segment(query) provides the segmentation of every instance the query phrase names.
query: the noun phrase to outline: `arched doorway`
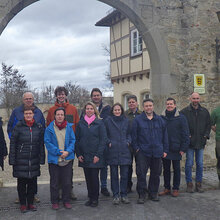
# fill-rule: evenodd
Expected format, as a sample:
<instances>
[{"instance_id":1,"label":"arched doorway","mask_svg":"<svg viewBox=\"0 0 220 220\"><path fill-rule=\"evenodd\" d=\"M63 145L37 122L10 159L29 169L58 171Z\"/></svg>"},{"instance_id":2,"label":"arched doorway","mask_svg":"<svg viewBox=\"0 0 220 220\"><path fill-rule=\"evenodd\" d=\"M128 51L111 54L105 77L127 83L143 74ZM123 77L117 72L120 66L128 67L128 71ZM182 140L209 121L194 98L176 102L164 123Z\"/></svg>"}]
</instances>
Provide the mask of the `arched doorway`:
<instances>
[{"instance_id":1,"label":"arched doorway","mask_svg":"<svg viewBox=\"0 0 220 220\"><path fill-rule=\"evenodd\" d=\"M157 109L162 109L162 104L163 104L160 100L166 97L171 93L176 93L176 84L175 79L171 78L171 74L169 54L166 42L160 32L157 26L157 22L160 18L154 12L153 7L154 3L150 1L146 4L139 0L135 1L121 0L99 0L99 1L107 4L117 9L127 16L131 20L141 33L144 40L147 46L149 52L151 64L151 93L156 102L158 101ZM28 6L39 0L18 0L14 1L10 0L5 0L5 8L0 15L0 35L4 29L13 17L23 9ZM151 20L148 14L153 11L152 18Z\"/></svg>"}]
</instances>

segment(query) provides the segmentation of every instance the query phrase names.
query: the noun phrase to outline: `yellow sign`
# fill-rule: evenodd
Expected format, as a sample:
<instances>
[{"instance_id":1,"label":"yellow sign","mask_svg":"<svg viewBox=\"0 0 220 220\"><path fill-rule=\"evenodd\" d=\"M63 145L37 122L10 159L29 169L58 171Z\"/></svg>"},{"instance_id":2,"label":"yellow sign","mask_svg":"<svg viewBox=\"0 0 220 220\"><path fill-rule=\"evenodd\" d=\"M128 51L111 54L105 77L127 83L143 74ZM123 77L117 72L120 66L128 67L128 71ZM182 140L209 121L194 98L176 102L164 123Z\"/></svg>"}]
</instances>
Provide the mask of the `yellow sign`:
<instances>
[{"instance_id":1,"label":"yellow sign","mask_svg":"<svg viewBox=\"0 0 220 220\"><path fill-rule=\"evenodd\" d=\"M198 92L200 94L204 94L205 92L205 78L204 74L194 74L194 92Z\"/></svg>"}]
</instances>

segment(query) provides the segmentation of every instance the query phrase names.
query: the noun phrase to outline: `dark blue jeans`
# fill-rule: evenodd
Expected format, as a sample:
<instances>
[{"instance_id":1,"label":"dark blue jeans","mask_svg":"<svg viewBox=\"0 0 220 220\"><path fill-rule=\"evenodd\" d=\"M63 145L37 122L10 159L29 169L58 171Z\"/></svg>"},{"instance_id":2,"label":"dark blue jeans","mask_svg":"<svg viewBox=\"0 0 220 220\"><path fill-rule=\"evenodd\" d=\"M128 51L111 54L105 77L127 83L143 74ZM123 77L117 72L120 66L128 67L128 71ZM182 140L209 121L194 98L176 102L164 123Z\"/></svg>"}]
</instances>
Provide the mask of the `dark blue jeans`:
<instances>
[{"instance_id":1,"label":"dark blue jeans","mask_svg":"<svg viewBox=\"0 0 220 220\"><path fill-rule=\"evenodd\" d=\"M129 165L119 165L121 166L116 165L112 165L110 166L111 180L111 188L113 193L113 197L119 197L119 196L123 197L127 196L127 191L128 173ZM120 184L119 181L119 176L118 171L120 167Z\"/></svg>"},{"instance_id":2,"label":"dark blue jeans","mask_svg":"<svg viewBox=\"0 0 220 220\"><path fill-rule=\"evenodd\" d=\"M145 196L146 192L147 185L146 176L147 173L149 168L150 168L150 175L148 187L148 191L149 195L154 196L156 196L158 192L160 181L160 176L162 168L161 158L148 157L144 155L142 151L139 151L136 155L136 164L137 184L137 191L139 195Z\"/></svg>"},{"instance_id":3,"label":"dark blue jeans","mask_svg":"<svg viewBox=\"0 0 220 220\"><path fill-rule=\"evenodd\" d=\"M106 164L105 167L101 168L100 171L100 176L101 188L104 189L102 188L107 188L107 181L108 169Z\"/></svg>"},{"instance_id":4,"label":"dark blue jeans","mask_svg":"<svg viewBox=\"0 0 220 220\"><path fill-rule=\"evenodd\" d=\"M186 153L185 173L186 183L192 182L192 169L194 162L194 156L195 154L196 166L196 182L202 182L203 172L203 153L204 149L193 149L189 148Z\"/></svg>"},{"instance_id":5,"label":"dark blue jeans","mask_svg":"<svg viewBox=\"0 0 220 220\"><path fill-rule=\"evenodd\" d=\"M163 169L164 181L164 185L165 189L171 189L170 183L171 179L171 162L172 164L174 173L173 178L173 190L179 190L181 174L180 169L180 160L175 160L163 159Z\"/></svg>"}]
</instances>

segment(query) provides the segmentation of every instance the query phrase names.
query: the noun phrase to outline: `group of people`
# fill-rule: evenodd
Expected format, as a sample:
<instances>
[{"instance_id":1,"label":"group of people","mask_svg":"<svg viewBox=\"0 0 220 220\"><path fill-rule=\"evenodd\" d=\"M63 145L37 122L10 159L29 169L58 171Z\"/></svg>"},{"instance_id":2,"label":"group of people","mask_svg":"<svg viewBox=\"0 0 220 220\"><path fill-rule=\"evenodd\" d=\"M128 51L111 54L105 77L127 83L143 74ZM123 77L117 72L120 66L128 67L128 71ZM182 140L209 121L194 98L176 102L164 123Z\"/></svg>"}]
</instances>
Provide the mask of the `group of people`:
<instances>
[{"instance_id":1,"label":"group of people","mask_svg":"<svg viewBox=\"0 0 220 220\"><path fill-rule=\"evenodd\" d=\"M69 103L67 98L68 92L66 88L58 86L55 91L56 103L49 109L45 124L45 120L41 111L34 103L33 93L28 92L24 93L22 105L14 109L9 120L7 130L10 141L9 164L13 166L13 176L17 178L18 199L21 212L34 211L38 210L33 203L39 201L37 194L37 178L40 174L40 165L45 163L45 145L48 152L48 166L50 177L50 194L52 209L57 210L61 207L58 201L62 200L64 207L68 209L73 208L69 200L76 199L73 189L73 166L75 155L78 159L79 167L83 167L88 193L88 200L84 205L94 207L98 206L99 190L105 196L110 196L107 186L107 167L110 166L111 187L114 205L130 203L127 194L132 191L132 185L133 159L135 158L136 165L138 204L145 204L146 194L151 201L159 201L159 196L170 195L175 197L179 196L179 190L181 174L180 161L186 152L185 174L187 186L186 192L203 192L202 184L203 164L203 151L210 134L211 129L216 132L216 150L218 178L220 182L220 107L214 110L210 116L208 110L200 105L200 97L198 93L192 93L190 97L190 104L181 111L177 109L175 99L169 97L166 101L166 108L160 116L154 112L154 102L151 98L143 100L143 111L138 110L137 96L131 95L127 99L129 108L126 112L120 103L115 103L112 107L103 103L101 90L95 87L91 92L91 101L86 103L82 113L79 118L76 107ZM0 120L0 164L3 170L3 161L7 155L7 149L2 128L2 124ZM196 168L195 189L192 180L192 169L195 155ZM159 193L160 177L163 166L164 190ZM171 184L171 163L173 168L173 184ZM150 168L150 177L147 185L146 175Z\"/></svg>"}]
</instances>

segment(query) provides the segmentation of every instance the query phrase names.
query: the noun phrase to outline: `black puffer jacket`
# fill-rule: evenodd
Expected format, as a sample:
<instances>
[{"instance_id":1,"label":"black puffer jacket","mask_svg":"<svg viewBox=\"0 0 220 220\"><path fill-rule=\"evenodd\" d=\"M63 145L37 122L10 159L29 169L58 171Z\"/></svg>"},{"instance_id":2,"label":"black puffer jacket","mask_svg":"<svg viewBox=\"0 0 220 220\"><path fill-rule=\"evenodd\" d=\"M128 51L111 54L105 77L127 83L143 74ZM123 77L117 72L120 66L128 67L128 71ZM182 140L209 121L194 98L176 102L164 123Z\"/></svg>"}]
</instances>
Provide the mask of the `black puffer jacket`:
<instances>
[{"instance_id":1,"label":"black puffer jacket","mask_svg":"<svg viewBox=\"0 0 220 220\"><path fill-rule=\"evenodd\" d=\"M24 120L18 122L13 131L10 141L9 164L13 166L13 176L19 178L32 178L40 175L40 164L45 164L45 156L44 141L43 143L44 137L44 130L41 124L35 122L31 128L27 126Z\"/></svg>"}]
</instances>

